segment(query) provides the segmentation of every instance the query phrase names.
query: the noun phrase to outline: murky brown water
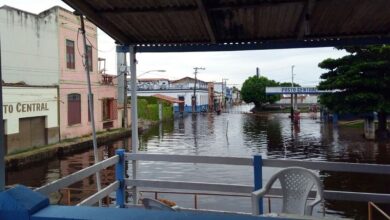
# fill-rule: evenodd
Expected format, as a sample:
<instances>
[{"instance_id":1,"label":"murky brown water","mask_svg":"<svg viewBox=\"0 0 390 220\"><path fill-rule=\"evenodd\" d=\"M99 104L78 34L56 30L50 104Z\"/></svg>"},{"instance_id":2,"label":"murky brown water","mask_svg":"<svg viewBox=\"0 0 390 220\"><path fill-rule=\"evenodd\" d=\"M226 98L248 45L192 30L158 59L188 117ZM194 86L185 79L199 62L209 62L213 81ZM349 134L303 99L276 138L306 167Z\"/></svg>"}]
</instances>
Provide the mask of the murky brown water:
<instances>
[{"instance_id":1,"label":"murky brown water","mask_svg":"<svg viewBox=\"0 0 390 220\"><path fill-rule=\"evenodd\" d=\"M201 114L178 119L173 122L166 122L154 127L142 135L140 142L140 150L157 153L176 154L229 156L251 156L255 154L262 154L264 158L276 158L307 159L323 161L337 161L386 164L390 164L390 143L378 143L364 140L361 134L363 129L358 128L334 127L330 124L324 124L317 120L310 119L309 115L303 114L300 126L292 126L287 114L263 114L259 115L226 113L221 115ZM139 178L191 181L202 181L238 184L253 184L252 168L248 167L154 162L141 162L139 166L140 170ZM30 186L39 186L85 167L93 163L93 151L87 151L70 156L59 158L32 166L28 169L7 172L8 184L20 183ZM390 193L390 178L386 176L328 172L320 172L326 189L386 193ZM249 198L240 198L201 196L199 200L199 208L223 209L233 211L249 211L250 203ZM354 217L358 219L365 219L367 215L367 204L344 202L326 201L327 215L336 215ZM108 145L99 147L101 157L113 156L115 147L123 146L125 140L119 140ZM188 196L180 196L167 195L163 197L175 200L180 205L186 207L193 207L193 198ZM92 177L70 187L81 188L94 188L94 178ZM112 168L102 174L103 183L107 184L115 178ZM72 191L72 204L91 193ZM66 191L62 191L58 200L62 203L68 203L68 195ZM275 171L268 168L265 172L265 181ZM249 106L240 106L232 112L249 110ZM273 201L272 206L278 208L278 201Z\"/></svg>"}]
</instances>

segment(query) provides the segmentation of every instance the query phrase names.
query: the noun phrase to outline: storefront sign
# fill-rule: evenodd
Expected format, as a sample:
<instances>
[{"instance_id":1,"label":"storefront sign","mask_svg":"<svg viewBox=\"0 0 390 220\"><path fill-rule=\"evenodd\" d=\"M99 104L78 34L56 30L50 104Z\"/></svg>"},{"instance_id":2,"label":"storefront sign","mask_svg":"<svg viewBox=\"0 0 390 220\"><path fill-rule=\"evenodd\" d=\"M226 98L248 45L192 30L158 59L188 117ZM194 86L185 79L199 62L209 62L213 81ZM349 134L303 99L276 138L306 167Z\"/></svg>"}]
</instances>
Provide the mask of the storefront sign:
<instances>
[{"instance_id":1,"label":"storefront sign","mask_svg":"<svg viewBox=\"0 0 390 220\"><path fill-rule=\"evenodd\" d=\"M15 112L19 113L34 112L49 111L49 109L47 103L23 103L17 102L19 103L11 104L4 104L3 107L3 113L6 114L11 114Z\"/></svg>"},{"instance_id":2,"label":"storefront sign","mask_svg":"<svg viewBox=\"0 0 390 220\"><path fill-rule=\"evenodd\" d=\"M330 91L326 91L318 90L317 88L313 87L266 87L266 94L318 94L332 92Z\"/></svg>"}]
</instances>

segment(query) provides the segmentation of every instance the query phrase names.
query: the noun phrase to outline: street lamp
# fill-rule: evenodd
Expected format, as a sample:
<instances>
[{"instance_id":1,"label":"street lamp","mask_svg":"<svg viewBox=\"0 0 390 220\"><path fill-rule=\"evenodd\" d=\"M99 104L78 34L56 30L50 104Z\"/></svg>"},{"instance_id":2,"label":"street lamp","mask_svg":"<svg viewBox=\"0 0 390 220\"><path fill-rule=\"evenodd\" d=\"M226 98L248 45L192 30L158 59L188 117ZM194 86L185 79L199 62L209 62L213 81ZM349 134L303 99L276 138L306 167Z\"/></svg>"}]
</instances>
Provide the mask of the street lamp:
<instances>
[{"instance_id":1,"label":"street lamp","mask_svg":"<svg viewBox=\"0 0 390 220\"><path fill-rule=\"evenodd\" d=\"M151 70L144 72L137 76L139 77L148 73L153 72L166 72L166 70Z\"/></svg>"},{"instance_id":2,"label":"street lamp","mask_svg":"<svg viewBox=\"0 0 390 220\"><path fill-rule=\"evenodd\" d=\"M291 76L292 80L291 87L294 87L293 83L294 79L294 69L295 65L292 65L291 68Z\"/></svg>"}]
</instances>

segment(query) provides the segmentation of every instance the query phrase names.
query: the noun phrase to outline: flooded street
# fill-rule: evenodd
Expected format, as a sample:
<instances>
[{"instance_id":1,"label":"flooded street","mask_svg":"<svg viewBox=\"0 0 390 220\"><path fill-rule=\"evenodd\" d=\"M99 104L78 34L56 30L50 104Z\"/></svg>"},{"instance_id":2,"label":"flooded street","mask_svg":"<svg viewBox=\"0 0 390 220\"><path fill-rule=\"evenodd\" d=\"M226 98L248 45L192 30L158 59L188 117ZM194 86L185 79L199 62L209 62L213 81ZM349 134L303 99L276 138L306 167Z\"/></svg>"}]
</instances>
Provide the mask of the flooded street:
<instances>
[{"instance_id":1,"label":"flooded street","mask_svg":"<svg viewBox=\"0 0 390 220\"><path fill-rule=\"evenodd\" d=\"M335 127L331 124L324 124L317 120L311 119L308 114L303 113L300 126L292 125L288 115L283 113L245 114L239 113L250 110L250 106L241 106L233 109L230 113L217 114L203 114L191 115L155 126L140 136L140 151L145 151L153 153L170 154L221 156L235 156L250 157L255 154L261 154L264 158L346 162L387 164L390 160L390 144L367 141L362 137L362 128ZM218 183L244 184L248 185L253 184L252 167L156 162L140 162L138 178ZM39 186L88 166L93 163L93 154L92 150L61 158L54 158L53 160L31 166L27 169L12 171L7 173L7 184L21 183L30 186ZM390 178L386 176L328 172L320 172L326 190L339 190L390 193ZM250 212L250 198L199 196L199 208L221 209ZM367 203L357 204L349 202L326 201L327 215L355 216L356 214L366 216ZM123 146L125 140L119 140L113 143L99 147L101 157L106 158L114 154L115 148ZM193 197L186 195L164 195L160 197L175 200L180 206L193 207ZM72 185L73 188L94 188L94 178L90 177L82 182ZM113 169L103 172L102 181L105 185L114 179ZM76 203L87 192L73 192L72 202ZM265 182L275 170L265 169L264 176ZM65 194L58 199L62 203L66 203Z\"/></svg>"}]
</instances>

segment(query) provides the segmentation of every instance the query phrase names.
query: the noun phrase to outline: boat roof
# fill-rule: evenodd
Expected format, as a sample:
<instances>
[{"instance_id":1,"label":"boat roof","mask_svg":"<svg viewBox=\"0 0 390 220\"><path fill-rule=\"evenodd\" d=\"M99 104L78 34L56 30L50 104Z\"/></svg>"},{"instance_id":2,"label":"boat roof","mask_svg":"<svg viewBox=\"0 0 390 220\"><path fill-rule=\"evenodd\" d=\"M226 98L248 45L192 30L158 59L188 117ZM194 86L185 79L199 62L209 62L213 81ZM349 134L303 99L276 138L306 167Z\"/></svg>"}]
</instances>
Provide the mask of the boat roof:
<instances>
[{"instance_id":1,"label":"boat roof","mask_svg":"<svg viewBox=\"0 0 390 220\"><path fill-rule=\"evenodd\" d=\"M260 0L214 0L210 1L200 0L132 0L128 1L118 0L62 0L77 11L83 14L105 32L122 45L137 45L140 52L214 51L268 49L316 47L367 44L390 43L390 1L386 0Z\"/></svg>"}]
</instances>

